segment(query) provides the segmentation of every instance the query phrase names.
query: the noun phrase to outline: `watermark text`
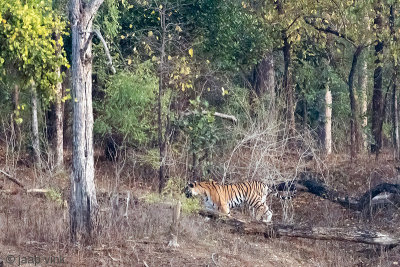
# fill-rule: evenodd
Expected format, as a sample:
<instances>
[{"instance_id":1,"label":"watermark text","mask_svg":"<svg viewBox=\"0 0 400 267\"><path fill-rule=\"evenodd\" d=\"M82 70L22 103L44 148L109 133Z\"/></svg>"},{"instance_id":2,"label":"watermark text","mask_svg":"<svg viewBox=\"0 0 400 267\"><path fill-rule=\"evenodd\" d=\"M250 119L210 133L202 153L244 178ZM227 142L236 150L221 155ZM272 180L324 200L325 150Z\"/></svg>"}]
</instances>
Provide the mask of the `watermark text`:
<instances>
[{"instance_id":1,"label":"watermark text","mask_svg":"<svg viewBox=\"0 0 400 267\"><path fill-rule=\"evenodd\" d=\"M51 265L60 264L65 264L66 262L65 258L62 256L58 255L40 256L36 255L32 255L26 256L22 255L8 254L5 259L5 263L8 264L17 266L21 266L26 264L35 265L40 265L53 264Z\"/></svg>"}]
</instances>

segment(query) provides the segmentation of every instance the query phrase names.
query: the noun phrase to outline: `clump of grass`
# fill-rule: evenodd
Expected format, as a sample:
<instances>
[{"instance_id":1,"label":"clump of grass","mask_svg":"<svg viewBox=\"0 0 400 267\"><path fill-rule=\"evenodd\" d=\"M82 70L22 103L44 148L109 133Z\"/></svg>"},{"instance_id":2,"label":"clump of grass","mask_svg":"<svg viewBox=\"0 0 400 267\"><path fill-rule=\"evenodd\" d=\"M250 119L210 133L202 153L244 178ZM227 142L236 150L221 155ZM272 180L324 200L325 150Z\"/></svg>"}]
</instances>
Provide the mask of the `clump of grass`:
<instances>
[{"instance_id":1,"label":"clump of grass","mask_svg":"<svg viewBox=\"0 0 400 267\"><path fill-rule=\"evenodd\" d=\"M57 190L58 189L50 188L45 194L46 198L58 204L58 205L62 205L63 204L62 193Z\"/></svg>"},{"instance_id":2,"label":"clump of grass","mask_svg":"<svg viewBox=\"0 0 400 267\"><path fill-rule=\"evenodd\" d=\"M194 213L198 212L201 208L201 204L198 198L186 198L186 197L182 195L181 201L182 205L181 208L183 213Z\"/></svg>"},{"instance_id":3,"label":"clump of grass","mask_svg":"<svg viewBox=\"0 0 400 267\"><path fill-rule=\"evenodd\" d=\"M145 202L149 204L154 204L163 202L163 198L160 194L153 192L151 192L146 194L142 197Z\"/></svg>"},{"instance_id":4,"label":"clump of grass","mask_svg":"<svg viewBox=\"0 0 400 267\"><path fill-rule=\"evenodd\" d=\"M201 209L201 204L198 198L188 198L183 194L183 190L186 185L185 180L179 177L173 177L168 180L161 194L159 194L152 192L148 193L143 196L143 200L147 203L151 204L164 203L174 203L179 200L181 202L182 212L187 213L195 213Z\"/></svg>"}]
</instances>

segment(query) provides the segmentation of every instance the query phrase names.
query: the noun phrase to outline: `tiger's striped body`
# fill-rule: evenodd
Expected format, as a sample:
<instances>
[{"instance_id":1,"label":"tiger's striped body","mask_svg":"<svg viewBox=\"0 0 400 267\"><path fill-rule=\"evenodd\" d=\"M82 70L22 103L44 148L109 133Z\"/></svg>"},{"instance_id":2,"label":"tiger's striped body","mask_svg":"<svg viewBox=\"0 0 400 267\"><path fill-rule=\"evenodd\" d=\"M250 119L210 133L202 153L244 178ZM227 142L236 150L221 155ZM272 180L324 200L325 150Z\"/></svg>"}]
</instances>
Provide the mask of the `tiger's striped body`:
<instances>
[{"instance_id":1,"label":"tiger's striped body","mask_svg":"<svg viewBox=\"0 0 400 267\"><path fill-rule=\"evenodd\" d=\"M219 211L220 212L229 215L231 209L238 206L243 203L247 203L250 207L254 209L256 219L267 223L271 222L272 212L266 203L266 199L269 193L273 191L268 185L258 181L250 181L233 184L222 185L210 180L209 182L197 182L191 183L186 187L185 192L187 197L190 197L198 195L203 197L206 208Z\"/></svg>"}]
</instances>

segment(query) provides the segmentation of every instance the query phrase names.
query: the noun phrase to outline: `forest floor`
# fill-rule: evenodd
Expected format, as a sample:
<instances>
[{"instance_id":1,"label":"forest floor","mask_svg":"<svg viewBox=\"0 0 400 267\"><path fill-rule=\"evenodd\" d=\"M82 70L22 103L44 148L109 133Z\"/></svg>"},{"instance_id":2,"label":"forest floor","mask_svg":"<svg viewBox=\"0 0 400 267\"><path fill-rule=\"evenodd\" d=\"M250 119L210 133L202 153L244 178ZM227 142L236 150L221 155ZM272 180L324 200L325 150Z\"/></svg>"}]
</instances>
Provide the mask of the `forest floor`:
<instances>
[{"instance_id":1,"label":"forest floor","mask_svg":"<svg viewBox=\"0 0 400 267\"><path fill-rule=\"evenodd\" d=\"M400 247L386 250L377 246L345 242L313 240L298 238L267 238L255 235L251 236L237 233L221 222L205 218L197 214L182 213L178 239L179 247L171 248L167 246L170 236L170 227L172 220L172 207L166 203L152 203L145 200L145 196L152 192L150 182L141 182L137 179L126 178L123 172L118 186L120 192L130 191L134 200L125 217L125 203L123 198L115 200L99 197L101 226L98 237L93 246L73 245L69 242L68 211L64 206L64 198L56 194L40 197L25 193L14 184L0 175L0 190L11 189L15 194L0 194L0 259L4 261L5 266L36 266L55 266L275 266L400 266ZM400 230L400 207L393 206L377 208L371 217L349 210L328 201L300 191L289 205L285 205L277 198L272 200L273 218L274 222L282 222L284 214L288 215L291 222L297 225L332 227L356 227L398 234ZM373 186L383 182L400 183L393 160L387 152L377 162L373 156L362 156L353 164L344 156L335 156L325 161L325 175L329 176L329 185L353 196L358 196ZM28 188L48 187L61 188L64 192L64 196L68 194L68 172L43 175L38 173L25 161L20 161L16 167L18 179ZM98 192L107 192L115 183L115 170L113 164L99 158L96 162L96 183ZM0 149L0 169L6 166L4 151ZM248 218L246 214L236 210L234 217Z\"/></svg>"}]
</instances>

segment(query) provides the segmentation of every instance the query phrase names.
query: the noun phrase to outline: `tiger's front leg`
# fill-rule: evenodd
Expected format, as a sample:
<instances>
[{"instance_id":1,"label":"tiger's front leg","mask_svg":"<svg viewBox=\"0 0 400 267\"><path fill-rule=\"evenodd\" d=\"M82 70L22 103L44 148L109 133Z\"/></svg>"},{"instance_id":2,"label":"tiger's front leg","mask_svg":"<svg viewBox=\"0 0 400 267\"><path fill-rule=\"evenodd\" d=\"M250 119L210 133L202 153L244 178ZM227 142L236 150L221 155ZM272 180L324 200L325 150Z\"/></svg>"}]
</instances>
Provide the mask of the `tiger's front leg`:
<instances>
[{"instance_id":1,"label":"tiger's front leg","mask_svg":"<svg viewBox=\"0 0 400 267\"><path fill-rule=\"evenodd\" d=\"M269 209L268 205L264 204L265 205L262 205L256 213L256 220L261 221L268 224L271 223L272 216L273 214L271 210Z\"/></svg>"}]
</instances>

